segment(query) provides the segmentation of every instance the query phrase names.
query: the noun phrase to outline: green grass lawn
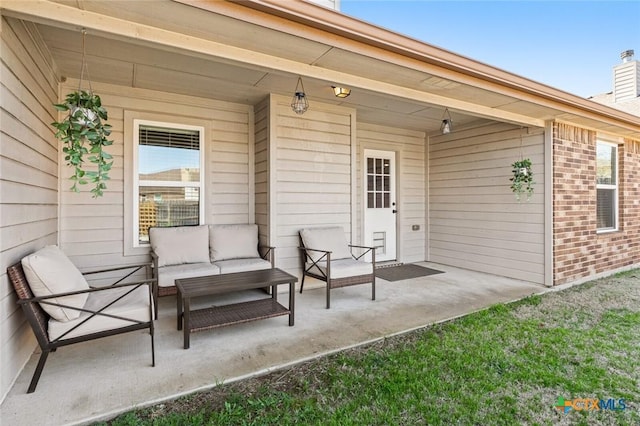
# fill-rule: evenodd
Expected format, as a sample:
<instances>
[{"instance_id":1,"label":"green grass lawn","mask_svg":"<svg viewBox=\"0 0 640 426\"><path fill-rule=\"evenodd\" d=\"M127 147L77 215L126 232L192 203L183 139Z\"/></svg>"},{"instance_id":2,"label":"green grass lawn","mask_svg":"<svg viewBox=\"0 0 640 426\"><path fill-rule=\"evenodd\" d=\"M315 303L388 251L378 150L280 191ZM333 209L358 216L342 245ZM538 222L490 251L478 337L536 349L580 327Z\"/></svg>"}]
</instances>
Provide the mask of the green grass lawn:
<instances>
[{"instance_id":1,"label":"green grass lawn","mask_svg":"<svg viewBox=\"0 0 640 426\"><path fill-rule=\"evenodd\" d=\"M499 305L465 317L305 363L255 379L224 385L174 401L122 415L108 423L115 425L178 425L199 424L222 425L453 425L558 425L639 425L640 420L640 271L636 270L592 282L566 290L533 297L508 305ZM577 407L566 412L556 409L559 397L576 403ZM608 409L592 400L605 400Z\"/></svg>"}]
</instances>

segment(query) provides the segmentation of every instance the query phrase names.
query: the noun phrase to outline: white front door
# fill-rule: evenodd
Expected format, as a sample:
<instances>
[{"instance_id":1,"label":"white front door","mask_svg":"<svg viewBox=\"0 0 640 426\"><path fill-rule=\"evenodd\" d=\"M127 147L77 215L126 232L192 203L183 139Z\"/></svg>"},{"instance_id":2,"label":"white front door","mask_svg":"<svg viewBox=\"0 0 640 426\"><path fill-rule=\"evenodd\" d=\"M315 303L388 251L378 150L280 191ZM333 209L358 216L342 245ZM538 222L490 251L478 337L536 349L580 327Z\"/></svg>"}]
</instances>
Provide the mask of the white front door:
<instances>
[{"instance_id":1,"label":"white front door","mask_svg":"<svg viewBox=\"0 0 640 426\"><path fill-rule=\"evenodd\" d=\"M372 150L365 150L364 155L364 211L364 237L365 245L376 247L376 262L381 261L396 260L396 214L397 210L395 194L395 152Z\"/></svg>"}]
</instances>

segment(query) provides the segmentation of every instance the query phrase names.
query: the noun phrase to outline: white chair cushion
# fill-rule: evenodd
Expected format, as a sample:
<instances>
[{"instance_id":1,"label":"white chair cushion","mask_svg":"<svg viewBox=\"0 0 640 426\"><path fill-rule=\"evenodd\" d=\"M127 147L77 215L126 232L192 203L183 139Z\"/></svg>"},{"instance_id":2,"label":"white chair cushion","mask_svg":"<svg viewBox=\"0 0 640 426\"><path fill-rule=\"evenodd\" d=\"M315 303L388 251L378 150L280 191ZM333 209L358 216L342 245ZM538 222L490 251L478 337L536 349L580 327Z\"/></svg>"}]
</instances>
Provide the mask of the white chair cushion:
<instances>
[{"instance_id":1,"label":"white chair cushion","mask_svg":"<svg viewBox=\"0 0 640 426\"><path fill-rule=\"evenodd\" d=\"M300 230L300 234L305 248L308 248L327 251L331 251L331 260L344 259L352 259L351 253L342 227L324 227L322 228L309 228ZM323 253L311 251L307 251L307 254L315 261L319 260L323 255Z\"/></svg>"},{"instance_id":2,"label":"white chair cushion","mask_svg":"<svg viewBox=\"0 0 640 426\"><path fill-rule=\"evenodd\" d=\"M45 247L26 257L21 262L29 285L35 297L40 297L69 292L89 289L89 285L82 274L62 251L56 246L51 245ZM81 312L73 309L54 306L41 302L41 307L54 319L58 321L69 321L79 317ZM88 296L87 294L74 295L50 299L52 302L80 308L84 306Z\"/></svg>"},{"instance_id":3,"label":"white chair cushion","mask_svg":"<svg viewBox=\"0 0 640 426\"><path fill-rule=\"evenodd\" d=\"M340 259L335 261L331 260L331 279L335 279L362 275L373 274L373 267L371 263L360 261L353 259ZM321 261L310 270L317 273L320 269L325 276L327 273L326 261ZM312 267L312 263L307 263L306 268Z\"/></svg>"},{"instance_id":4,"label":"white chair cushion","mask_svg":"<svg viewBox=\"0 0 640 426\"><path fill-rule=\"evenodd\" d=\"M224 274L226 273L230 273L270 269L272 266L270 262L264 259L258 258L244 258L242 259L234 259L222 261L215 262L214 264L220 268L220 273Z\"/></svg>"},{"instance_id":5,"label":"white chair cushion","mask_svg":"<svg viewBox=\"0 0 640 426\"><path fill-rule=\"evenodd\" d=\"M210 258L211 262L243 258L260 258L258 251L258 226L255 224L235 224L233 225L210 225Z\"/></svg>"},{"instance_id":6,"label":"white chair cushion","mask_svg":"<svg viewBox=\"0 0 640 426\"><path fill-rule=\"evenodd\" d=\"M150 320L149 302L149 289L148 285L142 285L123 298L103 311L107 313L146 322ZM103 316L95 316L64 336L62 340L97 332L128 326L133 324L132 322ZM97 311L131 289L133 287L125 287L90 293L84 308ZM71 321L61 322L50 319L48 326L48 332L50 340L56 339L89 317L90 313L83 312L79 317Z\"/></svg>"},{"instance_id":7,"label":"white chair cushion","mask_svg":"<svg viewBox=\"0 0 640 426\"><path fill-rule=\"evenodd\" d=\"M158 266L174 265L205 262L209 261L209 233L207 225L187 226L160 228L149 228L150 245L152 249L158 257Z\"/></svg>"},{"instance_id":8,"label":"white chair cushion","mask_svg":"<svg viewBox=\"0 0 640 426\"><path fill-rule=\"evenodd\" d=\"M220 274L220 268L217 266L207 262L203 263L187 264L165 266L158 268L158 287L170 287L175 285L175 279L188 278L211 275L216 275Z\"/></svg>"}]
</instances>

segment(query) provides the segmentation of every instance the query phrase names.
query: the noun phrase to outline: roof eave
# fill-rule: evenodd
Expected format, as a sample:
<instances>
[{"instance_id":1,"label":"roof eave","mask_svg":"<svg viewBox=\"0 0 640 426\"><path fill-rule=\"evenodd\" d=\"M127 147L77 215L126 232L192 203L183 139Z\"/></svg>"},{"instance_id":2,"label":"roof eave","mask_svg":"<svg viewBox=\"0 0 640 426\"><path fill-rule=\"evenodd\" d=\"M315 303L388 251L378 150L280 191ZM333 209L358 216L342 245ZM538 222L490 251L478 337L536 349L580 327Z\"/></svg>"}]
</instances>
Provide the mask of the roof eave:
<instances>
[{"instance_id":1,"label":"roof eave","mask_svg":"<svg viewBox=\"0 0 640 426\"><path fill-rule=\"evenodd\" d=\"M315 29L324 31L374 47L382 49L465 75L498 84L558 104L558 109L569 108L568 112L574 114L581 110L586 118L593 119L595 114L611 125L613 121L622 127L640 135L640 119L633 115L526 78L409 37L383 28L318 5L303 1L259 0L228 0L231 2L248 8L295 22ZM203 3L203 0L173 0L187 4Z\"/></svg>"}]
</instances>

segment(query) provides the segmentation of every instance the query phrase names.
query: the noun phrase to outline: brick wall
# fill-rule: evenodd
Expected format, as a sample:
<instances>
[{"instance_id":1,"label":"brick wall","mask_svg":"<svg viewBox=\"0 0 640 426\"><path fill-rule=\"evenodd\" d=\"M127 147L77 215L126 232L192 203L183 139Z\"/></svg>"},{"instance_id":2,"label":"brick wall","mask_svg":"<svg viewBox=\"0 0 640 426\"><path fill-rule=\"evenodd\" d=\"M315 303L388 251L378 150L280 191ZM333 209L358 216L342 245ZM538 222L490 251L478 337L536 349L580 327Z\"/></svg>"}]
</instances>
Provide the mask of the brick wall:
<instances>
[{"instance_id":1,"label":"brick wall","mask_svg":"<svg viewBox=\"0 0 640 426\"><path fill-rule=\"evenodd\" d=\"M553 143L553 159L554 163L553 180L553 203L554 285L570 282L640 262L640 141L627 140L618 146L619 166L619 232L597 234L596 205L596 132L558 123L554 126Z\"/></svg>"}]
</instances>

